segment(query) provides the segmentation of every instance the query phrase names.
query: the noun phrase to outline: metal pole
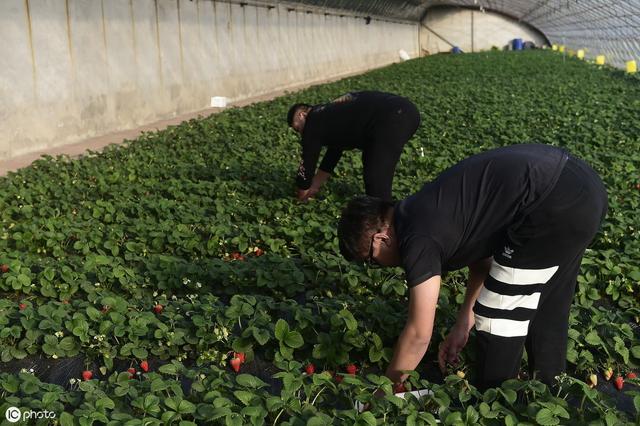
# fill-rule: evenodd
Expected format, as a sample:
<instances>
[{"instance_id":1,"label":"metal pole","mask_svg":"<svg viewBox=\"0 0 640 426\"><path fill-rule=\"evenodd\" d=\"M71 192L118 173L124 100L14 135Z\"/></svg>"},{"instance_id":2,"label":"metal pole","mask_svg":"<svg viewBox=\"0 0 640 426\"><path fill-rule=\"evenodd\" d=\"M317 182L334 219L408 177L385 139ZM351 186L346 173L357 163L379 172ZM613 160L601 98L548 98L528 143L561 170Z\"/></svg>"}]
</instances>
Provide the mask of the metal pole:
<instances>
[{"instance_id":1,"label":"metal pole","mask_svg":"<svg viewBox=\"0 0 640 426\"><path fill-rule=\"evenodd\" d=\"M474 10L471 10L471 51L473 54L474 50Z\"/></svg>"}]
</instances>

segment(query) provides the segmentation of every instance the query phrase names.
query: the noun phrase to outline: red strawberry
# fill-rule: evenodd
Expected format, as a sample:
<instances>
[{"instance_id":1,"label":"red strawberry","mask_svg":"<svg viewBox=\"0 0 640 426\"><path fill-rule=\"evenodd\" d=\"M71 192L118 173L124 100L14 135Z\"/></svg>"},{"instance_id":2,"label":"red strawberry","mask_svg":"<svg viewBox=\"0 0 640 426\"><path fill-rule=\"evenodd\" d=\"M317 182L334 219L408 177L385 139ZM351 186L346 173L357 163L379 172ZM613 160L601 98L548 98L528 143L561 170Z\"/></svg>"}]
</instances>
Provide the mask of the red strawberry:
<instances>
[{"instance_id":1,"label":"red strawberry","mask_svg":"<svg viewBox=\"0 0 640 426\"><path fill-rule=\"evenodd\" d=\"M242 365L243 364L244 364L246 359L245 354L246 353L240 352L234 352L234 357L239 358Z\"/></svg>"},{"instance_id":2,"label":"red strawberry","mask_svg":"<svg viewBox=\"0 0 640 426\"><path fill-rule=\"evenodd\" d=\"M628 379L636 379L637 377L636 373L634 372L629 372L629 374L628 372L626 376L627 378Z\"/></svg>"},{"instance_id":3,"label":"red strawberry","mask_svg":"<svg viewBox=\"0 0 640 426\"><path fill-rule=\"evenodd\" d=\"M5 264L1 264L3 265L0 265L0 272L5 273L6 273L10 270L9 265Z\"/></svg>"},{"instance_id":4,"label":"red strawberry","mask_svg":"<svg viewBox=\"0 0 640 426\"><path fill-rule=\"evenodd\" d=\"M315 367L313 363L310 363L306 365L305 370L306 374L309 375L313 375L315 372Z\"/></svg>"},{"instance_id":5,"label":"red strawberry","mask_svg":"<svg viewBox=\"0 0 640 426\"><path fill-rule=\"evenodd\" d=\"M145 360L144 360L140 363L140 367L144 372L148 372L149 368L148 362Z\"/></svg>"},{"instance_id":6,"label":"red strawberry","mask_svg":"<svg viewBox=\"0 0 640 426\"><path fill-rule=\"evenodd\" d=\"M244 256L241 253L237 252L233 252L231 256L234 260L238 260L242 261L244 260Z\"/></svg>"},{"instance_id":7,"label":"red strawberry","mask_svg":"<svg viewBox=\"0 0 640 426\"><path fill-rule=\"evenodd\" d=\"M163 310L163 305L160 304L156 304L153 309L156 314L160 314Z\"/></svg>"},{"instance_id":8,"label":"red strawberry","mask_svg":"<svg viewBox=\"0 0 640 426\"><path fill-rule=\"evenodd\" d=\"M337 383L341 383L343 380L343 376L338 374L335 376L335 380Z\"/></svg>"},{"instance_id":9,"label":"red strawberry","mask_svg":"<svg viewBox=\"0 0 640 426\"><path fill-rule=\"evenodd\" d=\"M239 372L241 364L241 362L240 358L236 357L233 357L229 362L230 365L233 370L237 373Z\"/></svg>"},{"instance_id":10,"label":"red strawberry","mask_svg":"<svg viewBox=\"0 0 640 426\"><path fill-rule=\"evenodd\" d=\"M261 256L265 253L264 252L261 248L256 248L255 251L255 255L257 256Z\"/></svg>"},{"instance_id":11,"label":"red strawberry","mask_svg":"<svg viewBox=\"0 0 640 426\"><path fill-rule=\"evenodd\" d=\"M617 390L622 390L624 384L624 380L622 376L617 376L615 379L614 384Z\"/></svg>"},{"instance_id":12,"label":"red strawberry","mask_svg":"<svg viewBox=\"0 0 640 426\"><path fill-rule=\"evenodd\" d=\"M357 371L357 367L353 364L349 364L345 367L345 371L349 374L352 375L355 375Z\"/></svg>"},{"instance_id":13,"label":"red strawberry","mask_svg":"<svg viewBox=\"0 0 640 426\"><path fill-rule=\"evenodd\" d=\"M394 393L399 393L406 392L406 389L403 383L397 383L393 385L393 389Z\"/></svg>"},{"instance_id":14,"label":"red strawberry","mask_svg":"<svg viewBox=\"0 0 640 426\"><path fill-rule=\"evenodd\" d=\"M86 370L82 372L82 377L84 381L88 381L91 380L93 374L92 371L88 370Z\"/></svg>"},{"instance_id":15,"label":"red strawberry","mask_svg":"<svg viewBox=\"0 0 640 426\"><path fill-rule=\"evenodd\" d=\"M19 310L21 311L26 309L27 307L28 306L24 303L20 303L19 306Z\"/></svg>"},{"instance_id":16,"label":"red strawberry","mask_svg":"<svg viewBox=\"0 0 640 426\"><path fill-rule=\"evenodd\" d=\"M136 369L134 368L130 368L127 370L129 374L129 378L132 379L134 378L136 373Z\"/></svg>"}]
</instances>

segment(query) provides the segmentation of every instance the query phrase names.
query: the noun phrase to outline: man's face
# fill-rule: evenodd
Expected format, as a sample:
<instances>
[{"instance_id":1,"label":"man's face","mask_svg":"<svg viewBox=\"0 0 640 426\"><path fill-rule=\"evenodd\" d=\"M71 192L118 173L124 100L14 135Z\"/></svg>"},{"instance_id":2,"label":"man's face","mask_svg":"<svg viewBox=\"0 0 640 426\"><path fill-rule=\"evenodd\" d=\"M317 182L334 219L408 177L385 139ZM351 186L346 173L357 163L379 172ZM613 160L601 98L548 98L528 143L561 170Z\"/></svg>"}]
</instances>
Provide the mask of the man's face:
<instances>
[{"instance_id":1,"label":"man's face","mask_svg":"<svg viewBox=\"0 0 640 426\"><path fill-rule=\"evenodd\" d=\"M299 108L296 112L293 119L292 124L292 128L301 135L303 131L306 121L307 111L302 108Z\"/></svg>"}]
</instances>

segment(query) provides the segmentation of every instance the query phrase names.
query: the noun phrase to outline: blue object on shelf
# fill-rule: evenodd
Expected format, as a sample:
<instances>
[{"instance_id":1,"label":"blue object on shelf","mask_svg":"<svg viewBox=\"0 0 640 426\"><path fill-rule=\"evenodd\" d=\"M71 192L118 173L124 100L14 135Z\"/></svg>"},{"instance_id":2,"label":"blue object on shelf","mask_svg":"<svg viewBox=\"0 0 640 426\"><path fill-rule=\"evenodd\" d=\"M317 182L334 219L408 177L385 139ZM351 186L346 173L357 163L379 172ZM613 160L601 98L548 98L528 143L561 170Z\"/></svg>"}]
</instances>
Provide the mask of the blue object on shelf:
<instances>
[{"instance_id":1,"label":"blue object on shelf","mask_svg":"<svg viewBox=\"0 0 640 426\"><path fill-rule=\"evenodd\" d=\"M513 39L513 50L523 50L523 40L520 38L515 38L517 39Z\"/></svg>"},{"instance_id":2,"label":"blue object on shelf","mask_svg":"<svg viewBox=\"0 0 640 426\"><path fill-rule=\"evenodd\" d=\"M462 50L457 46L453 46L452 50L451 51L452 53L457 54L462 53Z\"/></svg>"}]
</instances>

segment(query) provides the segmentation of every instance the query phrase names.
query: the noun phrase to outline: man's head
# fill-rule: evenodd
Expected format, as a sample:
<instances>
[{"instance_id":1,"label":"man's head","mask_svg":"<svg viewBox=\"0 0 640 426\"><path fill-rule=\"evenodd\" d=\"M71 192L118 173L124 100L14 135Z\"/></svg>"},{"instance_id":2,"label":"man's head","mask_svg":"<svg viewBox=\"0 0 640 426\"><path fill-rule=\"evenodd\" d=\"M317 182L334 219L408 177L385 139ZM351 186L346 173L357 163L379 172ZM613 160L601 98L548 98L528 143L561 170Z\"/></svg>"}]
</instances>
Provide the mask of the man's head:
<instances>
[{"instance_id":1,"label":"man's head","mask_svg":"<svg viewBox=\"0 0 640 426\"><path fill-rule=\"evenodd\" d=\"M298 133L302 134L306 121L307 115L312 106L308 104L304 103L295 103L289 110L287 115L287 119L288 125L298 132Z\"/></svg>"},{"instance_id":2,"label":"man's head","mask_svg":"<svg viewBox=\"0 0 640 426\"><path fill-rule=\"evenodd\" d=\"M366 261L384 266L398 266L402 263L393 226L393 211L394 203L370 196L362 196L351 200L343 210L338 227L338 235L341 254L349 261Z\"/></svg>"}]
</instances>

